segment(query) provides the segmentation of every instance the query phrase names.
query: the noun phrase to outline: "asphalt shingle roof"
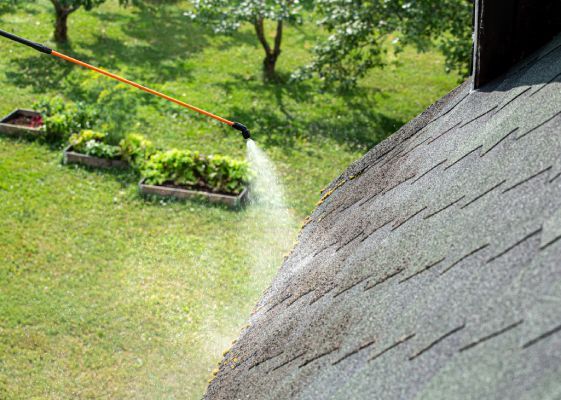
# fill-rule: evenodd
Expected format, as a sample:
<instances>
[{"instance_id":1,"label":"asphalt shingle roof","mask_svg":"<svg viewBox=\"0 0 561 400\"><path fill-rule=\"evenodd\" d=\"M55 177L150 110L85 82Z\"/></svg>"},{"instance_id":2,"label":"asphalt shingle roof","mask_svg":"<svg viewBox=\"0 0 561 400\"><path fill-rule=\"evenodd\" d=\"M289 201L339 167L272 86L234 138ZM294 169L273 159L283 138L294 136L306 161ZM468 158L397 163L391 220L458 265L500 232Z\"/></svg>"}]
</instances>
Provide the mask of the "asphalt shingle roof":
<instances>
[{"instance_id":1,"label":"asphalt shingle roof","mask_svg":"<svg viewBox=\"0 0 561 400\"><path fill-rule=\"evenodd\" d=\"M529 59L513 68L506 76L474 92L467 81L356 162L326 190L324 198L299 236L299 241L251 316L250 325L222 361L220 370L205 394L208 399L340 399L561 398L561 36Z\"/></svg>"}]
</instances>

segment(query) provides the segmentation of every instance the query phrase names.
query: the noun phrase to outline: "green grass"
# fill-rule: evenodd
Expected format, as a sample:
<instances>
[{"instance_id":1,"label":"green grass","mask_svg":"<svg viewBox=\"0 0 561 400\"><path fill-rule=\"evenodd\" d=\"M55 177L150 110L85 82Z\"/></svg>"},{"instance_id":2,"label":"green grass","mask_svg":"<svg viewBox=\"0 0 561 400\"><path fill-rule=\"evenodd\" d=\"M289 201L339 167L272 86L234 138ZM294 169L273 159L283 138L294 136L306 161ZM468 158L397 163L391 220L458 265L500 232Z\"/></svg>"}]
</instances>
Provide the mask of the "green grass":
<instances>
[{"instance_id":1,"label":"green grass","mask_svg":"<svg viewBox=\"0 0 561 400\"><path fill-rule=\"evenodd\" d=\"M137 177L125 172L102 172L60 165L60 149L0 137L0 399L131 398L199 398L223 350L236 336L279 265L287 243L277 243L269 230L264 234L258 209L236 212L195 202L163 202L139 198L135 185ZM319 89L318 82L278 85L263 84L259 76L262 54L249 27L231 37L221 37L193 24L182 13L186 3L161 8L155 13L120 8L112 0L90 13L79 11L70 17L71 45L61 51L119 73L218 114L242 122L252 128L256 141L272 156L286 184L289 206L296 220L301 220L312 210L322 188L345 169L348 164L454 86L457 78L444 74L442 57L434 53L420 54L407 50L400 59L400 63L370 74L355 92L343 95ZM91 73L7 41L0 41L0 90L0 113L5 114L17 107L29 108L40 96L61 94L69 99L88 99L87 90L110 84L102 78L96 80ZM244 157L245 149L239 134L175 106L136 92L122 131L141 132L161 146L185 148ZM51 45L51 6L47 0L41 0L14 14L0 15L1 28ZM311 23L287 29L279 67L282 77L306 62L317 32ZM274 247L264 262L260 249L266 249Z\"/></svg>"}]
</instances>

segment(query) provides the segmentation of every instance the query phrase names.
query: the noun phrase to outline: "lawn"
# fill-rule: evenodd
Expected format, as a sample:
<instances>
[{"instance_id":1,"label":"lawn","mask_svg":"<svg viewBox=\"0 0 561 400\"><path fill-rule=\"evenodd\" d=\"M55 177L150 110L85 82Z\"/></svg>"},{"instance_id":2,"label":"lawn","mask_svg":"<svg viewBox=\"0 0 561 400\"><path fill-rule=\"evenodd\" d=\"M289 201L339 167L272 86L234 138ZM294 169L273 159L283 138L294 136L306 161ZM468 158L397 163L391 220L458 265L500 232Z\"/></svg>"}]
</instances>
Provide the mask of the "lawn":
<instances>
[{"instance_id":1,"label":"lawn","mask_svg":"<svg viewBox=\"0 0 561 400\"><path fill-rule=\"evenodd\" d=\"M132 398L199 398L221 354L235 338L295 238L299 222L291 223L282 240L261 209L249 208L238 212L197 202L167 202L144 199L137 195L135 174L61 166L61 150L36 143L0 138L0 399ZM442 56L432 53L419 54L408 49L396 63L368 75L354 92L345 94L321 90L317 81L268 85L260 80L261 51L249 27L231 37L217 36L182 16L188 5L182 2L152 12L121 8L112 0L91 12L79 11L70 17L71 44L60 51L119 73L198 106L250 126L257 142L274 160L286 186L287 200L294 221L300 221L312 210L322 188L340 173L348 164L457 84L457 77L444 74ZM238 133L145 94L131 92L126 97L109 99L104 113L115 115L113 129L142 133L159 145L245 157L245 146ZM113 87L111 83L90 73L7 41L0 41L0 89L0 114L6 114L16 107L29 108L39 97L60 95L71 100L88 100L94 91ZM0 15L1 28L53 46L50 1L40 0L13 14ZM302 26L288 28L278 69L283 77L309 59L309 51L319 31L308 21Z\"/></svg>"}]
</instances>

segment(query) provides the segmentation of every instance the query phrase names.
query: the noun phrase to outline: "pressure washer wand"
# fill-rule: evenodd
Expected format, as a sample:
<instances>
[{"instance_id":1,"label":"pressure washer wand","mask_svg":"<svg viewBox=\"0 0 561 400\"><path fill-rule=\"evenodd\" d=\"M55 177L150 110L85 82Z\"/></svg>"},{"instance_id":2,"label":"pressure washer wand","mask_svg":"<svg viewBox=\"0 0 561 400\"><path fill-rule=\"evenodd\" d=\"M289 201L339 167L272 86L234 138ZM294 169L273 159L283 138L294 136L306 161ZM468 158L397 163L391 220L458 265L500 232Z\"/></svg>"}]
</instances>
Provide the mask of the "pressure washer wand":
<instances>
[{"instance_id":1,"label":"pressure washer wand","mask_svg":"<svg viewBox=\"0 0 561 400\"><path fill-rule=\"evenodd\" d=\"M58 57L62 59L89 69L109 77L137 88L153 95L160 97L184 107L228 125L235 129L240 131L245 139L250 139L250 133L247 127L240 123L231 121L209 112L151 89L129 80L86 63L60 53L41 44L37 43L31 41L1 30L0 31L0 35L9 39L30 47L40 52Z\"/></svg>"}]
</instances>

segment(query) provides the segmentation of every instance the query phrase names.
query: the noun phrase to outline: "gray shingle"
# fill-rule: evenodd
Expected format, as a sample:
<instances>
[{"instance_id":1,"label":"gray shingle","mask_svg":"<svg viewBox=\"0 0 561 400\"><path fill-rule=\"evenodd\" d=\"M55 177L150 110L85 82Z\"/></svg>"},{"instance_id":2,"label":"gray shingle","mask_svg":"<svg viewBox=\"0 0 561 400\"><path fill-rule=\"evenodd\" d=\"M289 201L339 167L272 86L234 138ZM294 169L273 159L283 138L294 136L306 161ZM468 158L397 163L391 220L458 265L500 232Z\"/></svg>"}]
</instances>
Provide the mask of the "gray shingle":
<instances>
[{"instance_id":1,"label":"gray shingle","mask_svg":"<svg viewBox=\"0 0 561 400\"><path fill-rule=\"evenodd\" d=\"M469 82L459 87L352 165L324 191L324 199L300 234L299 241L259 303L248 327L222 362L220 370L205 394L208 399L327 398L339 399L402 398L556 398L561 394L561 263L561 59L561 36L511 71L504 79L470 93Z\"/></svg>"}]
</instances>

